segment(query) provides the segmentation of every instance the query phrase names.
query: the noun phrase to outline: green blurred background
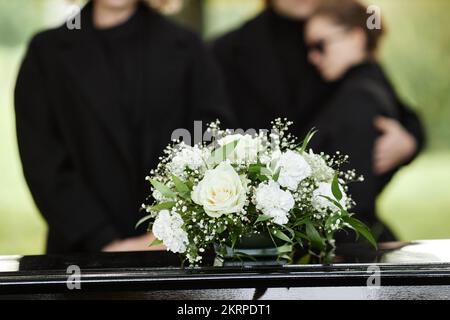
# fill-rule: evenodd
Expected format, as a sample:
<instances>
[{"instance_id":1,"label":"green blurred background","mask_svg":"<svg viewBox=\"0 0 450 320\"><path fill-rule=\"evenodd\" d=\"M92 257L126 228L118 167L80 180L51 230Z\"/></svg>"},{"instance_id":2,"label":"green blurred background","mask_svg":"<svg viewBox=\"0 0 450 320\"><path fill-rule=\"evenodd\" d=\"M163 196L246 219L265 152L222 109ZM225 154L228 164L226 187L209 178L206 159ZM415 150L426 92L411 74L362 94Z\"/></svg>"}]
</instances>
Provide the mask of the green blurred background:
<instances>
[{"instance_id":1,"label":"green blurred background","mask_svg":"<svg viewBox=\"0 0 450 320\"><path fill-rule=\"evenodd\" d=\"M413 163L399 172L380 198L378 203L380 215L397 233L402 240L450 238L450 58L450 24L448 20L450 0L371 0L370 4L379 5L389 31L382 50L381 60L395 84L400 95L419 112L425 124L429 139L426 151ZM16 143L13 106L13 90L18 69L29 39L37 31L60 24L68 14L66 0L0 0L0 255L13 254L39 254L44 252L46 226L35 207L23 178ZM174 18L201 32L205 39L211 39L232 28L258 13L263 7L263 0L186 0L185 8Z\"/></svg>"}]
</instances>

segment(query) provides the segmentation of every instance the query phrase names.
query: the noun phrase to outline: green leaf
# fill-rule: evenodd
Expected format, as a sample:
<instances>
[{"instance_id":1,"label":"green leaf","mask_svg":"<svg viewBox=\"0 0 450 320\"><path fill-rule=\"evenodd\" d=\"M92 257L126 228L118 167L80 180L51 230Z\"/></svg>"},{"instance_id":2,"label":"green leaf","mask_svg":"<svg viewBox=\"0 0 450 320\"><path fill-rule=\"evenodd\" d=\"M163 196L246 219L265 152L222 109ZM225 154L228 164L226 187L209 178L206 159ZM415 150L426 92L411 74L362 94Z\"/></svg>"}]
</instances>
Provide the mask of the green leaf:
<instances>
[{"instance_id":1,"label":"green leaf","mask_svg":"<svg viewBox=\"0 0 450 320\"><path fill-rule=\"evenodd\" d=\"M136 223L135 227L136 229L142 224L147 221L151 219L153 217L150 215L148 215L142 218Z\"/></svg>"},{"instance_id":2,"label":"green leaf","mask_svg":"<svg viewBox=\"0 0 450 320\"><path fill-rule=\"evenodd\" d=\"M287 253L291 253L293 250L293 246L289 244L286 244L280 247L277 247L277 253L280 254Z\"/></svg>"},{"instance_id":3,"label":"green leaf","mask_svg":"<svg viewBox=\"0 0 450 320\"><path fill-rule=\"evenodd\" d=\"M286 230L290 233L291 237L290 237L291 239L295 237L295 233L293 229L284 225L278 225L281 227Z\"/></svg>"},{"instance_id":4,"label":"green leaf","mask_svg":"<svg viewBox=\"0 0 450 320\"><path fill-rule=\"evenodd\" d=\"M313 224L309 221L306 224L306 234L312 245L317 248L321 250L325 249L324 248L324 242L322 238L317 230Z\"/></svg>"},{"instance_id":5,"label":"green leaf","mask_svg":"<svg viewBox=\"0 0 450 320\"><path fill-rule=\"evenodd\" d=\"M272 219L272 217L271 216L263 215L259 215L255 223L262 222Z\"/></svg>"},{"instance_id":6,"label":"green leaf","mask_svg":"<svg viewBox=\"0 0 450 320\"><path fill-rule=\"evenodd\" d=\"M273 176L273 180L276 181L278 181L280 174L281 171L281 167L279 167Z\"/></svg>"},{"instance_id":7,"label":"green leaf","mask_svg":"<svg viewBox=\"0 0 450 320\"><path fill-rule=\"evenodd\" d=\"M260 175L268 177L272 176L272 171L271 171L265 167L261 167L260 171Z\"/></svg>"},{"instance_id":8,"label":"green leaf","mask_svg":"<svg viewBox=\"0 0 450 320\"><path fill-rule=\"evenodd\" d=\"M308 239L307 235L304 234L304 233L297 231L295 231L295 237L300 244L302 238L303 239Z\"/></svg>"},{"instance_id":9,"label":"green leaf","mask_svg":"<svg viewBox=\"0 0 450 320\"><path fill-rule=\"evenodd\" d=\"M224 145L217 149L213 151L209 159L208 160L208 164L211 165L215 165L220 163L226 160L231 154L234 150L239 141L240 140L236 140Z\"/></svg>"},{"instance_id":10,"label":"green leaf","mask_svg":"<svg viewBox=\"0 0 450 320\"><path fill-rule=\"evenodd\" d=\"M226 225L224 224L220 224L218 228L216 229L216 233L219 234L223 233L226 229Z\"/></svg>"},{"instance_id":11,"label":"green leaf","mask_svg":"<svg viewBox=\"0 0 450 320\"><path fill-rule=\"evenodd\" d=\"M150 247L159 245L163 243L163 241L156 238L155 238L149 246Z\"/></svg>"},{"instance_id":12,"label":"green leaf","mask_svg":"<svg viewBox=\"0 0 450 320\"><path fill-rule=\"evenodd\" d=\"M275 171L277 167L278 161L275 159L271 161L269 165L271 171Z\"/></svg>"},{"instance_id":13,"label":"green leaf","mask_svg":"<svg viewBox=\"0 0 450 320\"><path fill-rule=\"evenodd\" d=\"M171 209L175 206L175 202L171 201L172 202L163 202L153 206L148 209L155 212L157 212L163 210L167 210Z\"/></svg>"},{"instance_id":14,"label":"green leaf","mask_svg":"<svg viewBox=\"0 0 450 320\"><path fill-rule=\"evenodd\" d=\"M162 183L156 180L152 179L150 181L154 188L160 192L164 197L169 198L174 198L176 195L172 190Z\"/></svg>"},{"instance_id":15,"label":"green leaf","mask_svg":"<svg viewBox=\"0 0 450 320\"><path fill-rule=\"evenodd\" d=\"M341 210L346 211L340 203L334 199L330 197L323 195L319 195L322 197L326 199L332 203L336 206Z\"/></svg>"},{"instance_id":16,"label":"green leaf","mask_svg":"<svg viewBox=\"0 0 450 320\"><path fill-rule=\"evenodd\" d=\"M297 260L296 264L301 265L309 264L311 259L311 255L309 254L307 254L301 257L301 258Z\"/></svg>"},{"instance_id":17,"label":"green leaf","mask_svg":"<svg viewBox=\"0 0 450 320\"><path fill-rule=\"evenodd\" d=\"M370 230L364 223L357 219L353 218L349 216L345 216L347 217L343 217L343 220L351 226L356 232L360 234L370 242L374 248L377 248L377 244Z\"/></svg>"},{"instance_id":18,"label":"green leaf","mask_svg":"<svg viewBox=\"0 0 450 320\"><path fill-rule=\"evenodd\" d=\"M291 243L292 241L285 233L279 230L275 229L276 230L272 230L271 233L272 235L286 242Z\"/></svg>"},{"instance_id":19,"label":"green leaf","mask_svg":"<svg viewBox=\"0 0 450 320\"><path fill-rule=\"evenodd\" d=\"M180 193L180 194L185 195L190 193L190 190L188 186L180 179L177 176L173 175L172 174L172 179L175 185L176 190Z\"/></svg>"},{"instance_id":20,"label":"green leaf","mask_svg":"<svg viewBox=\"0 0 450 320\"><path fill-rule=\"evenodd\" d=\"M304 219L300 219L296 221L295 220L294 227L298 227L298 226L306 224L309 220L306 218L302 218Z\"/></svg>"},{"instance_id":21,"label":"green leaf","mask_svg":"<svg viewBox=\"0 0 450 320\"><path fill-rule=\"evenodd\" d=\"M291 262L292 261L292 257L290 255L284 254L280 256L277 258L277 262L278 261L282 259L287 260L287 262Z\"/></svg>"},{"instance_id":22,"label":"green leaf","mask_svg":"<svg viewBox=\"0 0 450 320\"><path fill-rule=\"evenodd\" d=\"M302 153L304 152L315 134L317 133L317 129L316 131L314 128L310 130L303 141L301 148L298 150Z\"/></svg>"},{"instance_id":23,"label":"green leaf","mask_svg":"<svg viewBox=\"0 0 450 320\"><path fill-rule=\"evenodd\" d=\"M232 248L234 248L237 242L238 238L237 234L235 233L233 233L231 234Z\"/></svg>"},{"instance_id":24,"label":"green leaf","mask_svg":"<svg viewBox=\"0 0 450 320\"><path fill-rule=\"evenodd\" d=\"M259 181L264 182L269 180L269 178L267 176L263 175L258 175L257 178Z\"/></svg>"},{"instance_id":25,"label":"green leaf","mask_svg":"<svg viewBox=\"0 0 450 320\"><path fill-rule=\"evenodd\" d=\"M251 173L255 173L259 174L261 171L262 166L259 164L251 164L249 167L248 172Z\"/></svg>"},{"instance_id":26,"label":"green leaf","mask_svg":"<svg viewBox=\"0 0 450 320\"><path fill-rule=\"evenodd\" d=\"M235 257L237 258L241 258L243 257L249 259L253 261L257 261L257 259L255 257L243 252L237 251L235 252L234 253Z\"/></svg>"},{"instance_id":27,"label":"green leaf","mask_svg":"<svg viewBox=\"0 0 450 320\"><path fill-rule=\"evenodd\" d=\"M332 193L337 200L338 201L340 201L341 200L343 196L341 191L338 179L338 175L336 174L333 179L332 186Z\"/></svg>"}]
</instances>

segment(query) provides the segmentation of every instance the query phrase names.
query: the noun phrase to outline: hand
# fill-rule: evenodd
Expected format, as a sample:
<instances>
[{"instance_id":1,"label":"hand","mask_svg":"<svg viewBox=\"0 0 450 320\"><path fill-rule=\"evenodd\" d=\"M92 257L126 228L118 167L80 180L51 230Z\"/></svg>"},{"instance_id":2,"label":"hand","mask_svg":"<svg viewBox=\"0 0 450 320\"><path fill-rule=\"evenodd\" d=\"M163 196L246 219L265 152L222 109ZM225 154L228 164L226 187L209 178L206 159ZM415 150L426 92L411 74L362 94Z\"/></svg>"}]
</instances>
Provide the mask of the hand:
<instances>
[{"instance_id":1,"label":"hand","mask_svg":"<svg viewBox=\"0 0 450 320\"><path fill-rule=\"evenodd\" d=\"M155 238L152 232L144 235L136 237L126 239L122 240L117 240L109 244L102 249L102 251L107 252L117 252L138 251L159 251L166 250L165 246L161 245L153 246L150 247L150 245Z\"/></svg>"},{"instance_id":2,"label":"hand","mask_svg":"<svg viewBox=\"0 0 450 320\"><path fill-rule=\"evenodd\" d=\"M384 174L392 170L411 159L417 149L417 142L413 136L397 121L392 119L380 116L375 119L374 126L383 134L375 141L374 152L374 173L378 175Z\"/></svg>"}]
</instances>

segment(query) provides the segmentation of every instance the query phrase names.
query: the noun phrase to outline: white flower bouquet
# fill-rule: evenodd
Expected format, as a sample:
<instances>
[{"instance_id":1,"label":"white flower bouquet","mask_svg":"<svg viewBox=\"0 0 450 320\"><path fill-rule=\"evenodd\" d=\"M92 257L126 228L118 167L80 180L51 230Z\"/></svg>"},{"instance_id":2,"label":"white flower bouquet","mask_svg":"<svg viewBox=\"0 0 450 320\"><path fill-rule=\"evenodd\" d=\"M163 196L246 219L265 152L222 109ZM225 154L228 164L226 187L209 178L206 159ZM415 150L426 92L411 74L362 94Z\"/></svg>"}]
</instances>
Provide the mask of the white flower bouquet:
<instances>
[{"instance_id":1,"label":"white flower bouquet","mask_svg":"<svg viewBox=\"0 0 450 320\"><path fill-rule=\"evenodd\" d=\"M310 132L301 144L288 131L291 121L276 119L271 130L254 134L238 134L220 128L218 121L209 125L208 130L214 138L214 143L190 146L176 140L166 148L159 164L147 178L152 186L152 194L143 208L148 214L137 223L148 223L156 239L151 245L164 244L167 250L180 254L192 264L200 263L204 251L214 245L220 254L225 254L225 248L238 248L242 239L253 234L268 235L280 258L291 260L294 252L298 247L308 248L309 252L323 258L334 246L334 235L336 231L349 228L362 235L374 245L374 240L368 228L348 211L355 204L348 194L348 183L362 179L354 171L340 172L339 167L347 160L347 156L316 154L307 147L315 132Z\"/></svg>"}]
</instances>

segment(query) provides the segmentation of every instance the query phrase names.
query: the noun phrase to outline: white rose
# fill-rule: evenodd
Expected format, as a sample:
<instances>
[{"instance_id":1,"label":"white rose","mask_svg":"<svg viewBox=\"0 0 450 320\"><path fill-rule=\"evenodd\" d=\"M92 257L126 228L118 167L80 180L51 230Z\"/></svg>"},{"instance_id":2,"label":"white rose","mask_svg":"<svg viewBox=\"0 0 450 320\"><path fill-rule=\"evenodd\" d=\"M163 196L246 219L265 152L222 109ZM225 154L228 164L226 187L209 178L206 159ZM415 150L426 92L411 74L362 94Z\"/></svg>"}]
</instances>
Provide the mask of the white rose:
<instances>
[{"instance_id":1,"label":"white rose","mask_svg":"<svg viewBox=\"0 0 450 320\"><path fill-rule=\"evenodd\" d=\"M153 225L152 230L153 233L157 239L162 240L167 249L175 253L183 253L186 251L186 247L188 243L188 237L186 232L181 228L184 223L182 217L178 213L174 212L170 212L167 210L162 210L158 215Z\"/></svg>"},{"instance_id":2,"label":"white rose","mask_svg":"<svg viewBox=\"0 0 450 320\"><path fill-rule=\"evenodd\" d=\"M255 200L256 208L266 215L272 217L274 222L278 224L283 225L288 222L288 215L290 210L294 207L295 203L294 199L292 195L289 191L285 191L280 188L279 184L272 180L267 183L261 183L256 190L255 195Z\"/></svg>"},{"instance_id":3,"label":"white rose","mask_svg":"<svg viewBox=\"0 0 450 320\"><path fill-rule=\"evenodd\" d=\"M312 204L315 209L320 212L324 212L328 210L335 212L340 210L336 205L324 197L325 196L330 198L335 200L335 198L332 192L332 183L324 182L319 183L317 188L313 191ZM339 202L343 208L346 208L347 197L343 190L341 186L339 186L340 190L342 194L342 198Z\"/></svg>"},{"instance_id":4,"label":"white rose","mask_svg":"<svg viewBox=\"0 0 450 320\"><path fill-rule=\"evenodd\" d=\"M229 135L219 140L218 142L221 147L235 141L238 141L236 146L233 151L229 156L228 159L234 163L251 163L256 162L261 145L259 138L254 138L248 134L244 135L240 134L236 134L232 135Z\"/></svg>"},{"instance_id":5,"label":"white rose","mask_svg":"<svg viewBox=\"0 0 450 320\"><path fill-rule=\"evenodd\" d=\"M276 170L280 168L280 174L278 179L278 183L282 186L294 191L298 189L298 184L303 180L311 176L312 170L310 166L306 161L303 156L296 152L289 150L281 154L276 161Z\"/></svg>"},{"instance_id":6,"label":"white rose","mask_svg":"<svg viewBox=\"0 0 450 320\"><path fill-rule=\"evenodd\" d=\"M212 217L219 217L224 214L236 213L242 210L246 200L246 181L242 180L234 169L229 163L223 162L216 167L215 169L206 171L204 177L197 186L194 186L191 197L194 202L202 206L207 214Z\"/></svg>"}]
</instances>

